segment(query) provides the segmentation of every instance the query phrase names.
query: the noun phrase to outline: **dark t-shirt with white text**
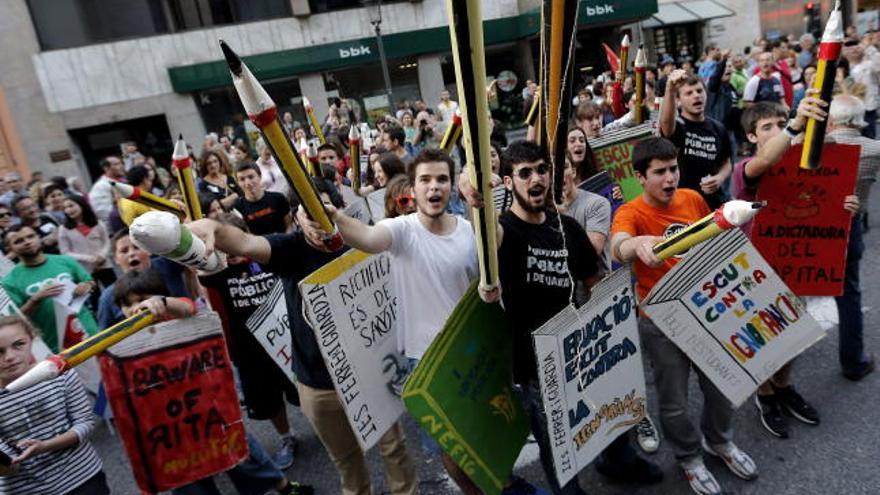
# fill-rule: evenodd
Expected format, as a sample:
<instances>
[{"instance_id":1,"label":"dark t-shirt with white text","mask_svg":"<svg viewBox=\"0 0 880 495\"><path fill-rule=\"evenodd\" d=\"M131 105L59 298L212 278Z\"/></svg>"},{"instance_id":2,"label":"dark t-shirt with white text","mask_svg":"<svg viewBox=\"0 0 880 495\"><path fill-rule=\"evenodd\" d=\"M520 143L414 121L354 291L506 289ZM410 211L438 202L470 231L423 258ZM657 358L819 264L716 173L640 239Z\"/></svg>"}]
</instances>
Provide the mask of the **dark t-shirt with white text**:
<instances>
[{"instance_id":1,"label":"dark t-shirt with white text","mask_svg":"<svg viewBox=\"0 0 880 495\"><path fill-rule=\"evenodd\" d=\"M572 278L576 284L598 273L599 259L585 232L575 220L565 215L561 216L565 239L560 233L560 216L547 212L544 224L531 224L520 219L510 210L500 216L500 223L504 230L503 241L498 253L499 266L503 267L500 274L502 299L510 330L513 336L514 379L518 383L537 380L537 365L531 333L564 308L569 302L572 292Z\"/></svg>"},{"instance_id":2,"label":"dark t-shirt with white text","mask_svg":"<svg viewBox=\"0 0 880 495\"><path fill-rule=\"evenodd\" d=\"M695 190L701 194L711 209L717 208L728 198L722 188L711 194L703 193L700 186L703 177L716 174L720 168L731 156L731 146L727 131L721 123L709 117L701 122L692 121L679 117L676 121L675 131L670 139L679 151L678 161L680 173L679 187Z\"/></svg>"}]
</instances>

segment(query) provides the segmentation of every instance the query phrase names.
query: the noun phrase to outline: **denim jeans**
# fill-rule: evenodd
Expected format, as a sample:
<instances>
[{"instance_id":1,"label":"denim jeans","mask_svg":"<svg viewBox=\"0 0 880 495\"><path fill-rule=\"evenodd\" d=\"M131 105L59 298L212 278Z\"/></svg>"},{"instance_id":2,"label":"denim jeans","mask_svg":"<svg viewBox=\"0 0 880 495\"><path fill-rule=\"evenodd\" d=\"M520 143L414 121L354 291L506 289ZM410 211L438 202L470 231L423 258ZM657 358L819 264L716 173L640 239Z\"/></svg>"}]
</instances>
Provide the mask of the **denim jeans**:
<instances>
[{"instance_id":1,"label":"denim jeans","mask_svg":"<svg viewBox=\"0 0 880 495\"><path fill-rule=\"evenodd\" d=\"M236 490L239 495L262 495L275 488L282 479L284 475L274 463L263 448L249 432L246 436L250 455L242 462L236 466L226 471ZM221 495L212 477L208 477L182 487L172 490L172 495Z\"/></svg>"},{"instance_id":2,"label":"denim jeans","mask_svg":"<svg viewBox=\"0 0 880 495\"><path fill-rule=\"evenodd\" d=\"M853 217L847 252L843 295L835 297L838 309L839 321L839 361L844 372L853 373L859 373L865 365L867 360L864 352L863 331L863 321L860 286L860 263L864 250L862 231L861 213Z\"/></svg>"},{"instance_id":3,"label":"denim jeans","mask_svg":"<svg viewBox=\"0 0 880 495\"><path fill-rule=\"evenodd\" d=\"M643 347L651 360L659 403L660 417L663 432L677 460L684 461L701 455L701 433L710 445L719 445L732 440L732 422L734 410L729 401L691 361L648 317L639 318L639 332ZM703 394L703 403L702 416L699 430L694 426L689 417L688 384L691 368L697 373L698 382Z\"/></svg>"},{"instance_id":4,"label":"denim jeans","mask_svg":"<svg viewBox=\"0 0 880 495\"><path fill-rule=\"evenodd\" d=\"M541 463L547 480L554 495L586 495L585 491L580 487L576 476L561 488L556 477L552 451L541 392L539 382L529 382L514 388L520 401L530 418L531 430L538 444Z\"/></svg>"}]
</instances>

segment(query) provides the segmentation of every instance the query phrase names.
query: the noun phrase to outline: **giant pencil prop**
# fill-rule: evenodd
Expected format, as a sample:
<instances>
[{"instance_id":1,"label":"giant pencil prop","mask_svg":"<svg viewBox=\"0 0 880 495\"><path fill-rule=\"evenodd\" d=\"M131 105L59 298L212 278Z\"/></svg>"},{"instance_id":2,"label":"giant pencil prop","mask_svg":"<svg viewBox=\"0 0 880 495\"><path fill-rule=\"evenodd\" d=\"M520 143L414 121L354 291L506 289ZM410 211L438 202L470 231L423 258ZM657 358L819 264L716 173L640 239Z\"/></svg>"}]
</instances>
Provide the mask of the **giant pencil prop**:
<instances>
[{"instance_id":1,"label":"giant pencil prop","mask_svg":"<svg viewBox=\"0 0 880 495\"><path fill-rule=\"evenodd\" d=\"M455 146L460 140L462 133L462 118L460 110L457 110L453 116L450 124L447 128L441 140L439 147L448 154L451 154Z\"/></svg>"},{"instance_id":2,"label":"giant pencil prop","mask_svg":"<svg viewBox=\"0 0 880 495\"><path fill-rule=\"evenodd\" d=\"M146 191L138 187L120 182L110 181L112 188L124 198L134 202L148 207L154 210L168 212L174 214L181 220L185 220L187 213L179 204Z\"/></svg>"},{"instance_id":3,"label":"giant pencil prop","mask_svg":"<svg viewBox=\"0 0 880 495\"><path fill-rule=\"evenodd\" d=\"M9 384L4 390L8 392L16 392L32 386L55 378L69 369L75 367L142 329L156 322L156 316L147 311L142 311L88 338L56 355L52 355L37 364L23 375Z\"/></svg>"},{"instance_id":4,"label":"giant pencil prop","mask_svg":"<svg viewBox=\"0 0 880 495\"><path fill-rule=\"evenodd\" d=\"M825 102L830 104L835 80L837 62L842 49L844 34L842 17L839 0L836 1L835 8L829 16L819 47L817 69L813 89L820 90L820 98ZM827 124L826 120L820 121L810 118L807 122L800 164L801 169L816 169L821 166L820 160Z\"/></svg>"},{"instance_id":5,"label":"giant pencil prop","mask_svg":"<svg viewBox=\"0 0 880 495\"><path fill-rule=\"evenodd\" d=\"M577 22L578 2L562 0L544 0L542 12L543 27L542 34L544 39L542 45L546 53L542 54L543 70L543 88L544 94L546 143L553 168L553 188L555 201L561 201L568 120L571 111L573 75L574 44Z\"/></svg>"},{"instance_id":6,"label":"giant pencil prop","mask_svg":"<svg viewBox=\"0 0 880 495\"><path fill-rule=\"evenodd\" d=\"M343 242L342 237L330 219L323 206L316 188L307 171L307 167L292 146L279 120L276 105L248 68L226 43L221 40L220 44L231 72L234 86L251 121L257 126L299 199L308 216L318 223L327 234L324 243L327 248L334 250L341 249Z\"/></svg>"},{"instance_id":7,"label":"giant pencil prop","mask_svg":"<svg viewBox=\"0 0 880 495\"><path fill-rule=\"evenodd\" d=\"M644 52L643 45L640 44L637 53L634 64L635 80L634 78L635 88L635 105L633 112L635 124L643 124L647 118L645 106L645 90L646 84L645 75L647 63L646 57Z\"/></svg>"},{"instance_id":8,"label":"giant pencil prop","mask_svg":"<svg viewBox=\"0 0 880 495\"><path fill-rule=\"evenodd\" d=\"M192 173L192 160L188 153L186 144L183 137L180 133L172 155L172 162L178 173L178 184L186 206L190 220L193 221L203 218L203 214L201 210L201 206Z\"/></svg>"},{"instance_id":9,"label":"giant pencil prop","mask_svg":"<svg viewBox=\"0 0 880 495\"><path fill-rule=\"evenodd\" d=\"M131 223L129 230L132 242L142 249L152 254L165 257L180 264L211 274L216 273L226 268L225 258L216 251L207 256L206 247L203 241L192 233L186 225L182 224L172 214L165 212L150 211L139 216Z\"/></svg>"},{"instance_id":10,"label":"giant pencil prop","mask_svg":"<svg viewBox=\"0 0 880 495\"><path fill-rule=\"evenodd\" d=\"M664 260L688 250L695 245L707 240L727 230L744 225L754 218L761 208L765 206L767 202L752 202L737 200L733 200L725 203L713 212L653 246L653 252L659 259Z\"/></svg>"},{"instance_id":11,"label":"giant pencil prop","mask_svg":"<svg viewBox=\"0 0 880 495\"><path fill-rule=\"evenodd\" d=\"M464 139L464 148L471 181L487 200L487 205L472 210L474 222L480 271L480 284L483 289L491 290L498 286L499 278L497 255L496 213L489 198L492 198L490 146L489 112L485 78L485 57L480 0L447 0L451 41L458 91L461 101L460 107Z\"/></svg>"},{"instance_id":12,"label":"giant pencil prop","mask_svg":"<svg viewBox=\"0 0 880 495\"><path fill-rule=\"evenodd\" d=\"M351 162L352 179L351 180L352 188L355 193L359 195L361 184L361 175L360 160L361 139L357 124L352 124L349 131L349 154Z\"/></svg>"},{"instance_id":13,"label":"giant pencil prop","mask_svg":"<svg viewBox=\"0 0 880 495\"><path fill-rule=\"evenodd\" d=\"M304 96L303 99L303 103L305 112L310 122L319 141L322 145L326 143L326 139L323 133L322 129L316 116L314 112L314 108L308 98Z\"/></svg>"}]
</instances>

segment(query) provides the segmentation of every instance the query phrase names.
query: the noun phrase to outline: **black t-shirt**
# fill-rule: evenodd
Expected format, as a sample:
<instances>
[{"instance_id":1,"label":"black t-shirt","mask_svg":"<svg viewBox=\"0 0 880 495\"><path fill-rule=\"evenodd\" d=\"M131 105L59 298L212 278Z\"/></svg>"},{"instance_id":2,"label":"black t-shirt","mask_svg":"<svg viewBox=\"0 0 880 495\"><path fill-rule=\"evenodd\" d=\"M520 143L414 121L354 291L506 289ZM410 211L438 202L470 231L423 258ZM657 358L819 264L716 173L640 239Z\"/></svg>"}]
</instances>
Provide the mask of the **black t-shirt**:
<instances>
[{"instance_id":1,"label":"black t-shirt","mask_svg":"<svg viewBox=\"0 0 880 495\"><path fill-rule=\"evenodd\" d=\"M271 246L271 258L264 268L278 275L284 285L286 303L291 322L293 370L300 382L310 387L325 390L333 390L333 384L315 337L314 331L306 322L302 314L301 297L297 286L298 282L319 268L343 254L345 250L329 253L320 252L307 245L301 230L290 234L274 234L265 236Z\"/></svg>"},{"instance_id":2,"label":"black t-shirt","mask_svg":"<svg viewBox=\"0 0 880 495\"><path fill-rule=\"evenodd\" d=\"M290 206L285 196L281 193L266 191L262 198L254 202L248 201L241 195L234 206L242 215L251 233L255 235L266 235L274 233L282 233L286 231L285 217L290 213Z\"/></svg>"},{"instance_id":3,"label":"black t-shirt","mask_svg":"<svg viewBox=\"0 0 880 495\"><path fill-rule=\"evenodd\" d=\"M226 316L228 320L229 338L228 346L233 360L238 364L246 360L251 362L266 363L268 356L260 344L252 335L246 324L251 315L264 303L278 279L272 272L263 271L257 263L248 262L229 266L219 273L198 277L203 286L217 289L226 310Z\"/></svg>"},{"instance_id":4,"label":"black t-shirt","mask_svg":"<svg viewBox=\"0 0 880 495\"><path fill-rule=\"evenodd\" d=\"M59 225L52 216L44 213L42 213L39 218L39 224L34 228L41 240L58 231ZM56 243L52 245L43 245L42 251L47 254L60 254L58 243L56 237Z\"/></svg>"},{"instance_id":5,"label":"black t-shirt","mask_svg":"<svg viewBox=\"0 0 880 495\"><path fill-rule=\"evenodd\" d=\"M695 190L701 194L711 209L719 207L728 198L722 188L711 194L704 194L701 189L700 184L703 177L716 174L723 163L731 158L731 150L730 141L726 130L722 124L716 120L706 116L703 122L692 121L679 117L676 121L675 133L669 138L679 150L678 160L680 173L679 187Z\"/></svg>"},{"instance_id":6,"label":"black t-shirt","mask_svg":"<svg viewBox=\"0 0 880 495\"><path fill-rule=\"evenodd\" d=\"M561 216L565 237L564 245L559 229L559 215L548 213L545 222L539 225L528 223L520 219L511 211L506 211L499 219L504 231L503 241L498 253L499 266L504 267L501 271L502 298L509 327L513 337L514 379L519 383L537 380L537 365L531 333L564 308L569 302L572 289L571 279L578 283L596 274L599 266L599 259L583 228L571 217Z\"/></svg>"}]
</instances>

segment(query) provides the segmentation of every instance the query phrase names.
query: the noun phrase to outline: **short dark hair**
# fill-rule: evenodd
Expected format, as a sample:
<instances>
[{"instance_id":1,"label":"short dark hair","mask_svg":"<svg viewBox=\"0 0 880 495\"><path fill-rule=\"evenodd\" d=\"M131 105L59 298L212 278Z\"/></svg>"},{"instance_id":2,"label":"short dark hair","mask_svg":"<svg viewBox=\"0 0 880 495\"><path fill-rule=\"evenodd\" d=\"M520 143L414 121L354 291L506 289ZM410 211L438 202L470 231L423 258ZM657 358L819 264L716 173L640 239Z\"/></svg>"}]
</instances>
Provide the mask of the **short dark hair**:
<instances>
[{"instance_id":1,"label":"short dark hair","mask_svg":"<svg viewBox=\"0 0 880 495\"><path fill-rule=\"evenodd\" d=\"M408 167L407 173L410 185L415 184L416 172L417 166L424 163L437 162L442 162L448 164L450 180L454 179L454 173L455 165L453 160L447 152L436 148L425 148L417 155L412 160ZM392 177L388 176L389 182Z\"/></svg>"},{"instance_id":2,"label":"short dark hair","mask_svg":"<svg viewBox=\"0 0 880 495\"><path fill-rule=\"evenodd\" d=\"M23 201L26 200L32 199L29 195L25 194L21 194L14 197L10 204L17 214L18 212L18 204Z\"/></svg>"},{"instance_id":3,"label":"short dark hair","mask_svg":"<svg viewBox=\"0 0 880 495\"><path fill-rule=\"evenodd\" d=\"M324 193L328 194L332 205L337 208L340 208L344 207L344 201L340 193L333 182L331 180L324 178L313 178L315 187L319 194Z\"/></svg>"},{"instance_id":4,"label":"short dark hair","mask_svg":"<svg viewBox=\"0 0 880 495\"><path fill-rule=\"evenodd\" d=\"M332 151L337 154L337 158L339 158L339 151L337 147L333 144L332 145L329 141L322 144L317 148L317 152L328 150Z\"/></svg>"},{"instance_id":5,"label":"short dark hair","mask_svg":"<svg viewBox=\"0 0 880 495\"><path fill-rule=\"evenodd\" d=\"M119 160L119 157L114 155L103 157L100 162L100 167L104 170L108 169L111 165L110 159L116 158L115 159Z\"/></svg>"},{"instance_id":6,"label":"short dark hair","mask_svg":"<svg viewBox=\"0 0 880 495\"><path fill-rule=\"evenodd\" d=\"M701 78L692 72L688 72L686 76L681 84L678 89L679 94L683 86L689 86L698 84L702 85L704 84Z\"/></svg>"},{"instance_id":7,"label":"short dark hair","mask_svg":"<svg viewBox=\"0 0 880 495\"><path fill-rule=\"evenodd\" d=\"M236 178L238 173L248 170L252 170L256 172L257 176L261 176L261 171L259 167L255 163L246 161L241 163L236 166L235 170Z\"/></svg>"},{"instance_id":8,"label":"short dark hair","mask_svg":"<svg viewBox=\"0 0 880 495\"><path fill-rule=\"evenodd\" d=\"M513 173L513 169L515 165L523 163L532 163L543 159L547 164L549 162L545 148L533 142L524 140L517 140L510 144L504 151L501 156L501 176L509 176Z\"/></svg>"},{"instance_id":9,"label":"short dark hair","mask_svg":"<svg viewBox=\"0 0 880 495\"><path fill-rule=\"evenodd\" d=\"M115 283L113 292L114 300L119 307L128 306L128 296L169 296L170 294L166 285L162 277L158 271L151 269L143 271L132 270L123 274Z\"/></svg>"},{"instance_id":10,"label":"short dark hair","mask_svg":"<svg viewBox=\"0 0 880 495\"><path fill-rule=\"evenodd\" d=\"M149 169L143 165L139 165L133 167L126 172L125 177L127 183L133 186L139 186L145 179L149 177Z\"/></svg>"},{"instance_id":11,"label":"short dark hair","mask_svg":"<svg viewBox=\"0 0 880 495\"><path fill-rule=\"evenodd\" d=\"M18 232L26 228L32 229L36 233L36 229L28 225L21 223L12 226L7 229L3 233L3 238L4 244L6 244L6 240L10 234Z\"/></svg>"},{"instance_id":12,"label":"short dark hair","mask_svg":"<svg viewBox=\"0 0 880 495\"><path fill-rule=\"evenodd\" d=\"M381 154L377 160L385 175L387 181L398 175L406 174L406 167L402 160L395 154L391 152L386 152Z\"/></svg>"},{"instance_id":13,"label":"short dark hair","mask_svg":"<svg viewBox=\"0 0 880 495\"><path fill-rule=\"evenodd\" d=\"M761 101L745 109L741 118L741 124L744 132L747 134L755 132L759 121L763 119L780 117L784 118L788 118L788 112L782 104L777 102Z\"/></svg>"},{"instance_id":14,"label":"short dark hair","mask_svg":"<svg viewBox=\"0 0 880 495\"><path fill-rule=\"evenodd\" d=\"M633 169L643 176L645 176L651 161L655 159L662 160L669 160L677 158L678 154L677 150L674 144L666 138L658 137L651 137L637 143L634 148L632 153L633 161Z\"/></svg>"},{"instance_id":15,"label":"short dark hair","mask_svg":"<svg viewBox=\"0 0 880 495\"><path fill-rule=\"evenodd\" d=\"M120 239L125 237L129 237L130 233L129 232L129 227L125 226L114 234L111 239L111 255L115 256L117 245Z\"/></svg>"},{"instance_id":16,"label":"short dark hair","mask_svg":"<svg viewBox=\"0 0 880 495\"><path fill-rule=\"evenodd\" d=\"M386 127L384 132L389 135L389 138L397 141L399 145L403 146L405 142L406 138L404 129L402 127L395 125L390 125Z\"/></svg>"}]
</instances>

